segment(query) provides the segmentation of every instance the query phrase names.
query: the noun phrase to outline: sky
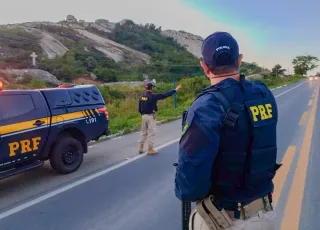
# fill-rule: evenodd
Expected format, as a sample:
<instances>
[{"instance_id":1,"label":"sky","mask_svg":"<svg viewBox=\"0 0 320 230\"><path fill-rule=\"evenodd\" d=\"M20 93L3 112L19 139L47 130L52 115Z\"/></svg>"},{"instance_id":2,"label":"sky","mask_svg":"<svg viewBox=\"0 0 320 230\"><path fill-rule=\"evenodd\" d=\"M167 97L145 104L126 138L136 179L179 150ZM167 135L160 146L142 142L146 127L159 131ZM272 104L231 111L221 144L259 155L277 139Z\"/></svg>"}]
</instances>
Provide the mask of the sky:
<instances>
[{"instance_id":1,"label":"sky","mask_svg":"<svg viewBox=\"0 0 320 230\"><path fill-rule=\"evenodd\" d=\"M320 1L316 0L270 0L266 1L250 0L165 0L158 1L152 0L92 0L88 1L70 0L0 0L1 5L0 12L0 24L16 23L34 21L57 21L64 20L69 13L79 19L90 21L102 18L113 22L117 22L123 19L130 19L137 23L152 23L165 29L182 30L205 37L216 31L225 31L231 33L239 43L240 51L244 56L244 61L257 63L261 66L271 69L276 64L280 64L292 74L293 70L291 62L295 56L302 55L312 55L320 58L320 47L319 43L320 31L319 27L320 21L319 9ZM313 74L318 71L320 72L319 68L307 74Z\"/></svg>"}]
</instances>

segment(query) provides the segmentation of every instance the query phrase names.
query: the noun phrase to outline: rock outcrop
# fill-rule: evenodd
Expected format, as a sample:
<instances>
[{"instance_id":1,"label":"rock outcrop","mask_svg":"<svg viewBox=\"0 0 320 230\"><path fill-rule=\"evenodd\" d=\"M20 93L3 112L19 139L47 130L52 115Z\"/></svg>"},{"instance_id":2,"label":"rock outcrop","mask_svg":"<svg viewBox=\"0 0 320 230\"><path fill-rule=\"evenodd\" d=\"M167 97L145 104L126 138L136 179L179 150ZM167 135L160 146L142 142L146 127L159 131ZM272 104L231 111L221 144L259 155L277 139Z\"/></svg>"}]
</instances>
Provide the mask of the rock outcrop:
<instances>
[{"instance_id":1,"label":"rock outcrop","mask_svg":"<svg viewBox=\"0 0 320 230\"><path fill-rule=\"evenodd\" d=\"M64 55L68 50L68 48L64 46L61 42L48 32L35 28L30 28L28 29L27 27L24 29L31 31L32 33L36 33L41 34L41 38L39 43L44 52L46 53L48 58L51 59L52 59L58 56L59 57Z\"/></svg>"},{"instance_id":2,"label":"rock outcrop","mask_svg":"<svg viewBox=\"0 0 320 230\"><path fill-rule=\"evenodd\" d=\"M67 15L66 22L69 23L77 23L78 22L76 18L72 15Z\"/></svg>"},{"instance_id":3,"label":"rock outcrop","mask_svg":"<svg viewBox=\"0 0 320 230\"><path fill-rule=\"evenodd\" d=\"M166 37L170 37L172 38L181 45L185 47L187 50L188 51L197 57L201 58L201 47L203 38L199 36L183 31L168 30L164 30L163 32L162 30L162 35Z\"/></svg>"},{"instance_id":4,"label":"rock outcrop","mask_svg":"<svg viewBox=\"0 0 320 230\"><path fill-rule=\"evenodd\" d=\"M122 26L129 24L133 24L135 23L131 20L127 19L124 19L122 20L118 23Z\"/></svg>"},{"instance_id":5,"label":"rock outcrop","mask_svg":"<svg viewBox=\"0 0 320 230\"><path fill-rule=\"evenodd\" d=\"M90 32L86 30L79 30L78 28L77 32L95 42L95 48L106 55L107 56L117 62L124 60L124 56L127 52L128 53L132 54L135 58L136 63L137 62L142 62L148 64L150 61L150 56L141 52L137 51L133 49L118 43L106 38L100 36Z\"/></svg>"},{"instance_id":6,"label":"rock outcrop","mask_svg":"<svg viewBox=\"0 0 320 230\"><path fill-rule=\"evenodd\" d=\"M8 75L12 76L15 81L21 81L24 77L25 75L29 75L40 80L56 85L62 84L61 83L55 76L48 72L43 70L37 69L6 69L4 70L0 70L4 73Z\"/></svg>"}]
</instances>

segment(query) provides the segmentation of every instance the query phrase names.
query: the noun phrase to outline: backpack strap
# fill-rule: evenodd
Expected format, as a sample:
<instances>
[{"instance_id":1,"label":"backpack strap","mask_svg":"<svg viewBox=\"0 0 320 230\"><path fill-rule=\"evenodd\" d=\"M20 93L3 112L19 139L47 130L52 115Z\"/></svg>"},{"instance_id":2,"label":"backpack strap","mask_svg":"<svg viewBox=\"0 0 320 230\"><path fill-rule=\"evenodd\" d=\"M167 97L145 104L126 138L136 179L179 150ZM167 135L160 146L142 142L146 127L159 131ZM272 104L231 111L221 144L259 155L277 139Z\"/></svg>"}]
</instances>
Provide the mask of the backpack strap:
<instances>
[{"instance_id":1,"label":"backpack strap","mask_svg":"<svg viewBox=\"0 0 320 230\"><path fill-rule=\"evenodd\" d=\"M222 105L223 109L226 114L223 120L223 124L232 127L236 127L237 121L240 114L244 109L244 104L236 100L231 104L220 88L214 87L205 91L198 95L197 99L202 96L208 93L214 95Z\"/></svg>"},{"instance_id":2,"label":"backpack strap","mask_svg":"<svg viewBox=\"0 0 320 230\"><path fill-rule=\"evenodd\" d=\"M244 109L244 105L239 102L235 100L231 105L229 101L226 97L222 92L223 91L217 91L214 95L220 102L226 112L226 114L223 120L223 124L232 127L236 127L237 121L240 114L243 110Z\"/></svg>"}]
</instances>

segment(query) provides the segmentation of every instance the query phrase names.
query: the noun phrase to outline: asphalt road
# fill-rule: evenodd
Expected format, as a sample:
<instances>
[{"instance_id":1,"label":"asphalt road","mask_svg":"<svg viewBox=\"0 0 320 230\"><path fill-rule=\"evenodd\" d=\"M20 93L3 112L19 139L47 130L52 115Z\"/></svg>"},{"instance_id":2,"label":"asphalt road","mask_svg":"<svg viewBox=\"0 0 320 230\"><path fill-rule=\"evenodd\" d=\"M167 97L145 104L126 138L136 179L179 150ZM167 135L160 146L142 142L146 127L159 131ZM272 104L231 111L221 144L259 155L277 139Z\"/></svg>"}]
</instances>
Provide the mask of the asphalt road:
<instances>
[{"instance_id":1,"label":"asphalt road","mask_svg":"<svg viewBox=\"0 0 320 230\"><path fill-rule=\"evenodd\" d=\"M180 229L180 202L174 197L173 184L175 170L172 165L177 159L177 142L181 129L179 120L171 123L159 126L156 141L160 154L153 156L137 155L138 132L94 145L90 149L90 153L86 155L82 167L75 173L65 176L56 175L47 164L41 168L0 181L0 230L54 230L155 230L159 229L174 230ZM305 81L273 90L277 100L279 112L278 135L278 161L284 163L275 180L275 199L277 214L277 219L275 223L277 229L318 229L317 220L319 216L320 198L316 177L320 172L320 157L318 153L320 149L320 124L316 121L320 119L318 92L320 81Z\"/></svg>"}]
</instances>

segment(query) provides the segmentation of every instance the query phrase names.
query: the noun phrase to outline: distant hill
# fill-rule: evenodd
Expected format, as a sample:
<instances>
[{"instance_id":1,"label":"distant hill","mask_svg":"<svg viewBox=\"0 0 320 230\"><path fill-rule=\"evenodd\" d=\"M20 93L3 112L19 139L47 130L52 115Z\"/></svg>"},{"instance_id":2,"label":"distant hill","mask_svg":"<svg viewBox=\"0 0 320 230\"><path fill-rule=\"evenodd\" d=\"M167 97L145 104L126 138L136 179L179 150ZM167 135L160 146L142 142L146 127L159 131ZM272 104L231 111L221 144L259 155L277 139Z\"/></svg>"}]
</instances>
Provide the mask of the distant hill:
<instances>
[{"instance_id":1,"label":"distant hill","mask_svg":"<svg viewBox=\"0 0 320 230\"><path fill-rule=\"evenodd\" d=\"M35 51L37 55L37 68L43 69L54 75L61 81L71 81L81 77L90 78L103 82L129 81L142 80L146 77L164 81L172 81L172 77L180 78L184 76L190 76L204 74L199 65L199 60L202 37L183 31L166 30L162 31L161 27L156 28L154 24L137 25L131 20L123 20L117 23L110 22L104 19L99 19L94 22L79 20L69 14L65 20L58 22L30 22L0 26L0 68L24 69L32 68L32 62L30 54ZM267 72L254 63L242 63L242 72L250 74Z\"/></svg>"}]
</instances>

